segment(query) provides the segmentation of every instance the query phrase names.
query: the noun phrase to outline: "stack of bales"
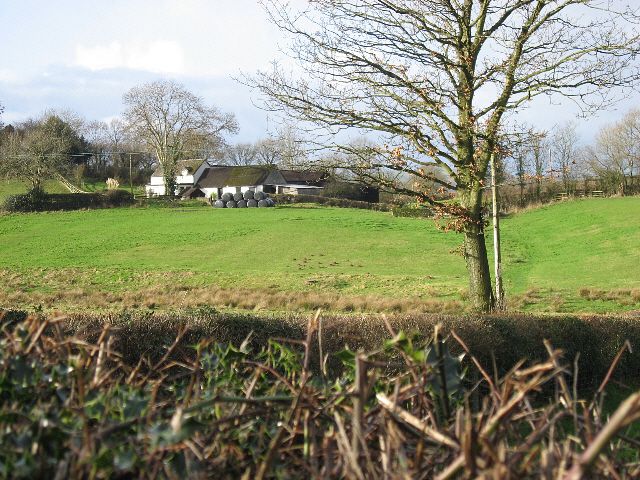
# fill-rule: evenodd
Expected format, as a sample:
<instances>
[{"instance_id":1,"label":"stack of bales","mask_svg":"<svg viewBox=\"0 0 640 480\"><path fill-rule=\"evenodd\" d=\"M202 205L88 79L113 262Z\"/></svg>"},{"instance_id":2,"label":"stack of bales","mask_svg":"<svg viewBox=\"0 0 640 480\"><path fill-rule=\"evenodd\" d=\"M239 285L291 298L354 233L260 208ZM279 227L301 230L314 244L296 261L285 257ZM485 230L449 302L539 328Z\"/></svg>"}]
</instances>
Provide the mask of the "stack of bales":
<instances>
[{"instance_id":1,"label":"stack of bales","mask_svg":"<svg viewBox=\"0 0 640 480\"><path fill-rule=\"evenodd\" d=\"M259 191L255 192L251 191L247 191L243 193L224 193L219 200L215 201L213 205L216 208L243 208L266 207L273 207L275 203L266 193Z\"/></svg>"}]
</instances>

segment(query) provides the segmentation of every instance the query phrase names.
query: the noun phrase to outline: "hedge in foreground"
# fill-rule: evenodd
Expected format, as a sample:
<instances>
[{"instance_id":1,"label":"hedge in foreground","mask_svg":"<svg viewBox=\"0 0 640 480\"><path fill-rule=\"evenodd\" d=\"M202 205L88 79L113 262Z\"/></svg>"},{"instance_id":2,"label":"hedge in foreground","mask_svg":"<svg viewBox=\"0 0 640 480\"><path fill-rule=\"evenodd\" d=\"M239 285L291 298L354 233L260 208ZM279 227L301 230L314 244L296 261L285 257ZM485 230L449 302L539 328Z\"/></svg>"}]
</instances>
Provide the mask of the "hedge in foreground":
<instances>
[{"instance_id":1,"label":"hedge in foreground","mask_svg":"<svg viewBox=\"0 0 640 480\"><path fill-rule=\"evenodd\" d=\"M104 193L84 193L52 194L46 193L40 190L32 190L24 194L10 195L4 202L3 209L10 212L32 212L66 210L72 210L92 208L102 208L117 207L131 205L134 201L134 197L130 192L123 190L110 190Z\"/></svg>"},{"instance_id":2,"label":"hedge in foreground","mask_svg":"<svg viewBox=\"0 0 640 480\"><path fill-rule=\"evenodd\" d=\"M595 389L606 374L617 352L629 341L634 353L622 356L613 378L640 387L640 319L627 317L585 316L542 316L515 314L492 316L458 316L441 314L392 315L387 319L395 329L419 333L426 339L432 334L436 325L441 325L446 331L455 330L484 364L496 366L501 374L522 359L532 362L542 361L548 356L543 344L546 339L562 350L569 361L576 361L579 368L578 386L584 390ZM307 315L291 314L261 314L220 312L207 308L173 313L137 312L104 315L88 314L71 314L64 323L67 333L84 336L101 329L106 324L117 327L122 334L118 336L115 346L128 364L135 364L143 353L157 360L164 355L163 345L172 342L177 330L189 328L183 340L185 345L193 345L204 339L239 345L250 333L252 346L258 349L267 344L270 337L297 338L304 336ZM366 315L323 315L324 347L325 353L335 354L348 345L353 349L375 350L389 334L382 316ZM338 369L341 363L331 356L328 362L330 370Z\"/></svg>"},{"instance_id":3,"label":"hedge in foreground","mask_svg":"<svg viewBox=\"0 0 640 480\"><path fill-rule=\"evenodd\" d=\"M202 341L184 358L176 350L183 330L158 361L151 362L143 356L135 366L126 365L112 345L120 332L106 324L94 342L64 335L60 320L30 317L23 321L5 319L0 344L0 473L3 477L44 478L293 478L492 478L636 478L640 473L637 432L628 427L640 418L640 392L628 397L608 419L599 409L601 389L591 403L576 397L571 388L570 368L548 342L546 360L529 368L517 365L499 380L489 373L454 332L447 343L438 332L424 345L388 326L392 338L370 353L342 350L338 355L346 369L338 379L310 371L314 345L318 346L317 362L324 364L321 327L317 316L308 323L304 339L271 341L259 351L251 351L247 341L238 346ZM449 353L449 344L458 344L471 359L477 384L465 382L459 359ZM391 373L387 369L389 355L401 359L401 366ZM539 397L538 392L545 388L554 393L546 400Z\"/></svg>"}]
</instances>

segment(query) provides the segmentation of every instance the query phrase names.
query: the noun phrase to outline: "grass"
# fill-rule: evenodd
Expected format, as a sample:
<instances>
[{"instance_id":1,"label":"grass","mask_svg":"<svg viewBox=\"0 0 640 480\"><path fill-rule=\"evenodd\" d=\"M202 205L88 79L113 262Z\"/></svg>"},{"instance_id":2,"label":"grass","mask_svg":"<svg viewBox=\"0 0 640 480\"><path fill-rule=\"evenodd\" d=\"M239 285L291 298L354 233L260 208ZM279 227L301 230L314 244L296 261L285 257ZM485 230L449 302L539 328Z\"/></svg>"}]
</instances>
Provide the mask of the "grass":
<instances>
[{"instance_id":1,"label":"grass","mask_svg":"<svg viewBox=\"0 0 640 480\"><path fill-rule=\"evenodd\" d=\"M0 205L5 201L8 196L27 192L31 186L30 183L12 180L0 179ZM58 180L46 180L43 185L46 192L51 193L70 193Z\"/></svg>"},{"instance_id":2,"label":"grass","mask_svg":"<svg viewBox=\"0 0 640 480\"><path fill-rule=\"evenodd\" d=\"M16 307L42 306L74 309L92 306L107 308L138 307L160 308L211 305L245 309L306 310L318 307L343 311L447 312L463 309L467 282L463 259L456 251L461 242L461 235L438 231L430 220L392 217L389 213L347 209L290 206L267 209L231 210L192 206L188 208L134 208L1 216L0 221L0 304ZM505 279L511 308L529 311L605 313L640 309L640 198L628 198L583 200L551 205L506 218L502 224Z\"/></svg>"}]
</instances>

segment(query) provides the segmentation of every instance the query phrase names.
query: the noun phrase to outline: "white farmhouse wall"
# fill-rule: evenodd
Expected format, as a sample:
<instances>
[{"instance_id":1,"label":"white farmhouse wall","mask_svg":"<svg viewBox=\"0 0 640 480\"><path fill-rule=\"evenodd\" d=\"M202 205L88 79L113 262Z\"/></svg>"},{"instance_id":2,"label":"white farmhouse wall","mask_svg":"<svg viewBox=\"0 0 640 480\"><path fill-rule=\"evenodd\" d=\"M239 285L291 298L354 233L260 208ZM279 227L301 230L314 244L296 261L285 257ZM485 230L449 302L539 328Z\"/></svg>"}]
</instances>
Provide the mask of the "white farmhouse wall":
<instances>
[{"instance_id":1,"label":"white farmhouse wall","mask_svg":"<svg viewBox=\"0 0 640 480\"><path fill-rule=\"evenodd\" d=\"M200 188L200 190L204 193L206 198L211 198L211 195L214 193L218 194L217 193L218 189L216 188Z\"/></svg>"}]
</instances>

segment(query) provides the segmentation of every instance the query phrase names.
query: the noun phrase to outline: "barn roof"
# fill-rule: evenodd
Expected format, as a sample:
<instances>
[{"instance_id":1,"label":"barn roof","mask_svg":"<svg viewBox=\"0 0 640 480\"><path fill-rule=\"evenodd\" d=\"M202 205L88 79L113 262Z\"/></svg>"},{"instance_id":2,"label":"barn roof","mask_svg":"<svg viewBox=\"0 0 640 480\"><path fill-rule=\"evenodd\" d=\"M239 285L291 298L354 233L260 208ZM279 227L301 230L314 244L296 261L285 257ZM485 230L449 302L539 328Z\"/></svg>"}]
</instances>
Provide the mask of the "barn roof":
<instances>
[{"instance_id":1,"label":"barn roof","mask_svg":"<svg viewBox=\"0 0 640 480\"><path fill-rule=\"evenodd\" d=\"M306 185L312 185L319 186L317 185L326 179L326 173L319 171L303 170L279 170L279 171L285 180L287 184Z\"/></svg>"},{"instance_id":2,"label":"barn roof","mask_svg":"<svg viewBox=\"0 0 640 480\"><path fill-rule=\"evenodd\" d=\"M216 166L204 170L198 181L198 186L205 188L221 188L227 186L254 186L264 184L273 171L269 168L257 166Z\"/></svg>"}]
</instances>

